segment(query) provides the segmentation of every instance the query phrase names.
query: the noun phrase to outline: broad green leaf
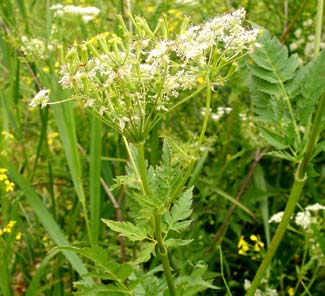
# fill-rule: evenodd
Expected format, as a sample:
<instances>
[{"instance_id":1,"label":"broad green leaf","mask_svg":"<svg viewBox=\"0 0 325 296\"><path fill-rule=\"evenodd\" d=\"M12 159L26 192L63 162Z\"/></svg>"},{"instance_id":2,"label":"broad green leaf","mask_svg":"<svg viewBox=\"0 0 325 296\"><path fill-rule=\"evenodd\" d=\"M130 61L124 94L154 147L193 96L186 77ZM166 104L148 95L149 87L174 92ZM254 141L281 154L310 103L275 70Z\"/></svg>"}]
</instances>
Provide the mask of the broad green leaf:
<instances>
[{"instance_id":1,"label":"broad green leaf","mask_svg":"<svg viewBox=\"0 0 325 296\"><path fill-rule=\"evenodd\" d=\"M262 137L271 145L281 150L284 149L285 149L289 146L285 143L285 141L281 136L270 131L264 128L260 127L259 126L259 130Z\"/></svg>"},{"instance_id":2,"label":"broad green leaf","mask_svg":"<svg viewBox=\"0 0 325 296\"><path fill-rule=\"evenodd\" d=\"M119 234L124 236L133 241L139 241L143 240L147 238L147 234L145 229L141 228L140 228L136 226L130 222L122 222L105 219L101 219L108 227L114 231L119 233Z\"/></svg>"},{"instance_id":3,"label":"broad green leaf","mask_svg":"<svg viewBox=\"0 0 325 296\"><path fill-rule=\"evenodd\" d=\"M324 50L318 55L317 59L309 64L307 69L302 82L302 92L303 96L313 101L319 98L324 91L325 89L325 50Z\"/></svg>"}]
</instances>

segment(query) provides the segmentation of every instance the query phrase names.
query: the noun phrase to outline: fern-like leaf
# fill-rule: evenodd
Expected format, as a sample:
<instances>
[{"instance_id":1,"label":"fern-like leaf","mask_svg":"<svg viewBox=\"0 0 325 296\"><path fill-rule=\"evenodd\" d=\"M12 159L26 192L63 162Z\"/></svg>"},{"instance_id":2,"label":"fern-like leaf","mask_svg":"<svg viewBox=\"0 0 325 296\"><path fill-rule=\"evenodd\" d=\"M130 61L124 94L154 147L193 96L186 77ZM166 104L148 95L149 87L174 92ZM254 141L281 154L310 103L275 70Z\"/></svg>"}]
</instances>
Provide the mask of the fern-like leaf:
<instances>
[{"instance_id":1,"label":"fern-like leaf","mask_svg":"<svg viewBox=\"0 0 325 296\"><path fill-rule=\"evenodd\" d=\"M287 85L292 81L295 76L296 71L299 64L297 55L288 56L288 51L286 47L281 45L279 41L275 38L271 38L270 34L266 31L259 39L261 46L256 48L255 52L251 54L248 64L248 67L251 73L250 88L255 107L255 111L258 117L258 119L266 122L279 123L285 114L283 99L289 99L289 92L287 89ZM291 85L292 90L294 90L295 85Z\"/></svg>"}]
</instances>

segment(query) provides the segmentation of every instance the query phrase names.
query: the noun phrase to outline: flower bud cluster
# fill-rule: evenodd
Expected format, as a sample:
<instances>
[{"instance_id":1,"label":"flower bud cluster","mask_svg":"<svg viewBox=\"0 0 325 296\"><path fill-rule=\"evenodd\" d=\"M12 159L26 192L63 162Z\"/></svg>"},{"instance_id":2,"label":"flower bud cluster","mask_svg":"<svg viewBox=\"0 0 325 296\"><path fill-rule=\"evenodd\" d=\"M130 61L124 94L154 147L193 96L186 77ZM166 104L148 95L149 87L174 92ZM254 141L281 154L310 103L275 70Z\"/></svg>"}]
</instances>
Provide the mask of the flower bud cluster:
<instances>
[{"instance_id":1,"label":"flower bud cluster","mask_svg":"<svg viewBox=\"0 0 325 296\"><path fill-rule=\"evenodd\" d=\"M89 107L103 118L108 124L134 141L141 140L150 129L157 118L175 104L183 91L204 87L208 79L211 83L210 88L221 84L237 69L237 60L254 45L258 32L257 30L247 30L241 26L246 12L242 9L230 14L216 18L200 26L194 26L188 27L188 19L184 20L179 33L172 37L168 30L168 24L166 19L161 19L155 30L151 30L143 18L137 17L132 19L134 31L129 31L120 16L119 19L123 37L108 33L99 34L81 45L74 45L68 52L61 70L61 78L60 83L63 88L72 88L75 92L75 98L79 99L85 107Z\"/></svg>"}]
</instances>

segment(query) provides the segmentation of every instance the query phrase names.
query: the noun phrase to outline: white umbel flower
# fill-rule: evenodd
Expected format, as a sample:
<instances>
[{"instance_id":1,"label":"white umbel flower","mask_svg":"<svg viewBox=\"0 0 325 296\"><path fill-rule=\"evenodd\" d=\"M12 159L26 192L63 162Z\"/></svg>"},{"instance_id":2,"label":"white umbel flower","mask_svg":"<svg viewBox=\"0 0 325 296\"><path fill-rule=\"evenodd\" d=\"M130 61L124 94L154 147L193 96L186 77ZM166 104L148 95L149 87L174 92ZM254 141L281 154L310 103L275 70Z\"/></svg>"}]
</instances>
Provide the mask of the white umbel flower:
<instances>
[{"instance_id":1,"label":"white umbel flower","mask_svg":"<svg viewBox=\"0 0 325 296\"><path fill-rule=\"evenodd\" d=\"M271 223L280 223L282 219L284 212L282 211L277 213L272 216L271 217L268 222Z\"/></svg>"},{"instance_id":2,"label":"white umbel flower","mask_svg":"<svg viewBox=\"0 0 325 296\"><path fill-rule=\"evenodd\" d=\"M310 225L312 222L311 215L309 211L305 211L303 212L298 212L295 218L295 223L300 226L304 229L308 229Z\"/></svg>"},{"instance_id":3,"label":"white umbel flower","mask_svg":"<svg viewBox=\"0 0 325 296\"><path fill-rule=\"evenodd\" d=\"M41 108L44 108L47 104L49 102L49 98L50 90L48 89L42 89L37 93L31 101L29 105L32 107L41 106Z\"/></svg>"},{"instance_id":4,"label":"white umbel flower","mask_svg":"<svg viewBox=\"0 0 325 296\"><path fill-rule=\"evenodd\" d=\"M325 210L325 206L322 205L318 203L311 205L306 207L306 210L310 212L317 212L321 210Z\"/></svg>"}]
</instances>

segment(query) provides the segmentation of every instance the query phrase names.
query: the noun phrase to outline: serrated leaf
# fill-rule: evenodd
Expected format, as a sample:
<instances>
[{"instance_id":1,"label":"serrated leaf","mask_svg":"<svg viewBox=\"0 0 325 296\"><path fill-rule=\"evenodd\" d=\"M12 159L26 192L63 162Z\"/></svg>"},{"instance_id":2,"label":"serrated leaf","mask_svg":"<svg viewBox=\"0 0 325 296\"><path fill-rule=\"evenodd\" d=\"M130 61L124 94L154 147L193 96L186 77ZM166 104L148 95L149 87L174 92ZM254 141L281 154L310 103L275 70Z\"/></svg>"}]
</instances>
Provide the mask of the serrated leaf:
<instances>
[{"instance_id":1,"label":"serrated leaf","mask_svg":"<svg viewBox=\"0 0 325 296\"><path fill-rule=\"evenodd\" d=\"M270 80L273 73L273 81L279 83L283 83L288 80L293 78L295 72L299 64L298 57L296 54L288 58L288 51L286 47L281 45L277 38L272 38L269 32L265 31L263 35L259 40L261 47L256 48L254 53L250 55L254 63L249 64L251 68L261 68L269 72L268 79ZM260 72L257 69L256 76L262 79L264 79L263 75L259 75Z\"/></svg>"},{"instance_id":2,"label":"serrated leaf","mask_svg":"<svg viewBox=\"0 0 325 296\"><path fill-rule=\"evenodd\" d=\"M282 89L280 85L279 84L269 83L266 81L258 77L253 77L252 82L253 80L254 86L254 87L260 92L273 96L280 96L282 93Z\"/></svg>"},{"instance_id":3,"label":"serrated leaf","mask_svg":"<svg viewBox=\"0 0 325 296\"><path fill-rule=\"evenodd\" d=\"M141 228L138 227L130 222L122 222L105 219L101 219L108 227L114 231L119 233L119 234L124 236L133 241L139 241L143 240L147 238L147 234L145 229Z\"/></svg>"},{"instance_id":4,"label":"serrated leaf","mask_svg":"<svg viewBox=\"0 0 325 296\"><path fill-rule=\"evenodd\" d=\"M165 244L167 248L175 248L188 245L189 244L194 240L192 239L185 240L181 239L178 239L170 238L166 240L165 239Z\"/></svg>"},{"instance_id":5,"label":"serrated leaf","mask_svg":"<svg viewBox=\"0 0 325 296\"><path fill-rule=\"evenodd\" d=\"M186 221L177 222L171 225L170 228L170 229L179 233L188 228L192 222L192 220L184 220Z\"/></svg>"},{"instance_id":6,"label":"serrated leaf","mask_svg":"<svg viewBox=\"0 0 325 296\"><path fill-rule=\"evenodd\" d=\"M258 116L259 121L269 122L275 124L287 118L284 116L288 111L287 101L284 105L284 100L290 99L289 93L296 93L300 87L298 79L294 85L292 82L293 78L296 77L296 71L299 64L298 57L297 55L288 56L288 51L286 47L281 45L279 41L275 38L272 38L270 34L266 30L265 34L257 41L261 44L261 47L256 47L255 52L250 55L248 66L251 73L250 86L250 91L252 95L255 111ZM290 89L287 89L287 85L290 85ZM297 77L301 80L301 76Z\"/></svg>"},{"instance_id":7,"label":"serrated leaf","mask_svg":"<svg viewBox=\"0 0 325 296\"><path fill-rule=\"evenodd\" d=\"M138 264L146 262L150 260L152 255L156 254L155 253L155 244L151 242L150 243L146 243L142 246L140 254L135 261L132 262L137 265Z\"/></svg>"},{"instance_id":8,"label":"serrated leaf","mask_svg":"<svg viewBox=\"0 0 325 296\"><path fill-rule=\"evenodd\" d=\"M171 213L171 214L173 221L180 221L185 219L189 217L192 213L191 204L192 206L192 193L193 187L191 187L183 193L181 197L177 200L172 208Z\"/></svg>"},{"instance_id":9,"label":"serrated leaf","mask_svg":"<svg viewBox=\"0 0 325 296\"><path fill-rule=\"evenodd\" d=\"M319 98L324 91L325 89L325 51L323 50L318 56L316 60L310 63L310 65L307 65L308 67L304 76L304 78L302 82L302 95L307 98L313 100L315 100Z\"/></svg>"},{"instance_id":10,"label":"serrated leaf","mask_svg":"<svg viewBox=\"0 0 325 296\"><path fill-rule=\"evenodd\" d=\"M128 289L118 286L111 284L106 285L100 284L95 285L97 286L89 287L85 287L84 286L83 291L75 293L75 295L84 296L108 296L106 295L115 296L119 296L130 295L130 291Z\"/></svg>"},{"instance_id":11,"label":"serrated leaf","mask_svg":"<svg viewBox=\"0 0 325 296\"><path fill-rule=\"evenodd\" d=\"M285 141L281 136L270 131L264 128L260 127L259 126L259 130L262 137L271 145L281 150L284 149L285 149L289 146L285 143Z\"/></svg>"},{"instance_id":12,"label":"serrated leaf","mask_svg":"<svg viewBox=\"0 0 325 296\"><path fill-rule=\"evenodd\" d=\"M297 163L298 161L295 157L288 153L284 151L272 151L266 154L270 156L276 157L287 160L294 163Z\"/></svg>"},{"instance_id":13,"label":"serrated leaf","mask_svg":"<svg viewBox=\"0 0 325 296\"><path fill-rule=\"evenodd\" d=\"M110 261L108 255L107 250L98 246L93 246L88 248L66 247L57 247L53 249L61 250L70 251L81 255L89 259L94 262L96 268L105 273L105 279L109 279L116 282L120 286L125 288L123 283L127 277L131 274L132 270L131 266L127 264L120 265L114 262Z\"/></svg>"}]
</instances>

